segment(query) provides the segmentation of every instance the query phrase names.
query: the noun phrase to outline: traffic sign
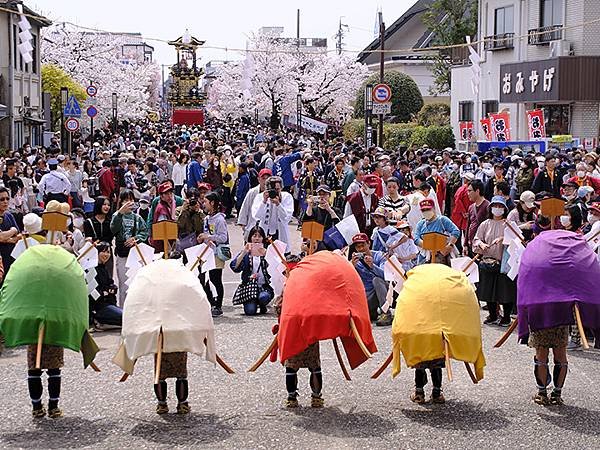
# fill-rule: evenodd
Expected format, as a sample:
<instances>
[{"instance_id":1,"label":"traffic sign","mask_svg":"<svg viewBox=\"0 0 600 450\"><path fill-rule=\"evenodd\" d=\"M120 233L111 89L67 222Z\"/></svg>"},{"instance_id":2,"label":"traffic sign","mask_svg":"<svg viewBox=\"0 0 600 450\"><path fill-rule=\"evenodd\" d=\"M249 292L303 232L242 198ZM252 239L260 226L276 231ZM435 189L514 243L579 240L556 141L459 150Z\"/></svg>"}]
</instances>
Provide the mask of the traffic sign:
<instances>
[{"instance_id":1,"label":"traffic sign","mask_svg":"<svg viewBox=\"0 0 600 450\"><path fill-rule=\"evenodd\" d=\"M93 85L89 85L86 89L86 94L87 92L88 96L93 97L97 94L97 87Z\"/></svg>"},{"instance_id":2,"label":"traffic sign","mask_svg":"<svg viewBox=\"0 0 600 450\"><path fill-rule=\"evenodd\" d=\"M71 133L75 132L79 130L79 121L75 118L71 117L65 121L65 128Z\"/></svg>"},{"instance_id":3,"label":"traffic sign","mask_svg":"<svg viewBox=\"0 0 600 450\"><path fill-rule=\"evenodd\" d=\"M386 102L388 103L373 103L372 114L376 115L381 114L391 114L391 109L392 103L390 102Z\"/></svg>"},{"instance_id":4,"label":"traffic sign","mask_svg":"<svg viewBox=\"0 0 600 450\"><path fill-rule=\"evenodd\" d=\"M81 117L81 109L79 103L78 103L76 98L72 95L71 95L68 100L65 107L63 112L64 116L69 117Z\"/></svg>"},{"instance_id":5,"label":"traffic sign","mask_svg":"<svg viewBox=\"0 0 600 450\"><path fill-rule=\"evenodd\" d=\"M88 106L97 105L97 97L88 97L86 100L85 105Z\"/></svg>"},{"instance_id":6,"label":"traffic sign","mask_svg":"<svg viewBox=\"0 0 600 450\"><path fill-rule=\"evenodd\" d=\"M87 114L90 118L94 118L98 113L98 111L96 107L92 105L87 108Z\"/></svg>"},{"instance_id":7,"label":"traffic sign","mask_svg":"<svg viewBox=\"0 0 600 450\"><path fill-rule=\"evenodd\" d=\"M386 84L381 83L374 86L373 88L372 97L375 102L380 103L385 103L390 101L392 94L390 86Z\"/></svg>"}]
</instances>

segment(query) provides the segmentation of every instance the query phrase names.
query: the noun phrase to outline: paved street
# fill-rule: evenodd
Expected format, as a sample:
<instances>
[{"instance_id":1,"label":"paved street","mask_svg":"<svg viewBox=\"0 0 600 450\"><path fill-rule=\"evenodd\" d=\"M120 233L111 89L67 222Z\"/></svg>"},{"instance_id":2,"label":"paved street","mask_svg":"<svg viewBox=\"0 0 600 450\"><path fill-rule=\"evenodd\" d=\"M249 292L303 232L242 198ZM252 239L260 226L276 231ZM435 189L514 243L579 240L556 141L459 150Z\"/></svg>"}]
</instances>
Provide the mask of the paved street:
<instances>
[{"instance_id":1,"label":"paved street","mask_svg":"<svg viewBox=\"0 0 600 450\"><path fill-rule=\"evenodd\" d=\"M330 342L322 343L325 409L311 410L307 371L300 371L300 409L287 411L283 406L285 396L284 371L279 364L266 363L254 374L246 372L272 339L270 329L276 318L273 314L252 318L243 316L239 307L226 306L224 316L216 320L218 354L238 372L232 376L193 355L189 361L191 414L185 418L174 414L156 416L152 380L152 360L147 356L138 362L134 376L119 384L120 370L110 361L118 344L118 332L94 333L102 349L97 359L102 373L81 370L81 356L67 351L61 402L66 417L56 420L31 418L26 382L26 354L24 349L11 350L0 359L2 378L0 397L4 399L0 424L0 445L4 448L84 448L88 447L119 448L193 447L220 448L482 448L596 448L600 434L600 394L597 388L600 353L591 351L570 354L570 370L564 392L565 406L544 408L531 403L534 386L531 349L516 344L514 337L500 349L491 348L504 329L484 327L484 347L488 364L483 382L475 387L461 364L454 362L454 382L448 383L444 374L446 406L418 406L411 403L409 397L413 384L413 370L405 370L393 381L389 373L374 381L369 377L390 352L390 328L376 328L374 332L379 351L373 359L353 372L351 382L344 381ZM225 304L229 304L237 277L227 270ZM230 227L233 251L240 247L239 232ZM172 411L177 405L170 380L169 400Z\"/></svg>"}]
</instances>

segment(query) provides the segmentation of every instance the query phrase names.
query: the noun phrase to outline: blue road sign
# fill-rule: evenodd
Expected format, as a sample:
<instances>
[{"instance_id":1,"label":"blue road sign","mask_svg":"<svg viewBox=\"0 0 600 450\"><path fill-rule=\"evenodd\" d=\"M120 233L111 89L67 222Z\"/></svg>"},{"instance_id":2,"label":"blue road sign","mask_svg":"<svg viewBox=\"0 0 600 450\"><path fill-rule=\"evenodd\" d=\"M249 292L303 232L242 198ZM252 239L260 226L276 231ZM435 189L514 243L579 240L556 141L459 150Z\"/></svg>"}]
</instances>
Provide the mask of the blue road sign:
<instances>
[{"instance_id":1,"label":"blue road sign","mask_svg":"<svg viewBox=\"0 0 600 450\"><path fill-rule=\"evenodd\" d=\"M69 117L81 117L81 109L79 103L78 103L76 98L72 95L71 95L68 100L63 112L64 116Z\"/></svg>"},{"instance_id":2,"label":"blue road sign","mask_svg":"<svg viewBox=\"0 0 600 450\"><path fill-rule=\"evenodd\" d=\"M96 107L92 105L87 108L87 114L90 118L94 118L98 113L98 111Z\"/></svg>"}]
</instances>

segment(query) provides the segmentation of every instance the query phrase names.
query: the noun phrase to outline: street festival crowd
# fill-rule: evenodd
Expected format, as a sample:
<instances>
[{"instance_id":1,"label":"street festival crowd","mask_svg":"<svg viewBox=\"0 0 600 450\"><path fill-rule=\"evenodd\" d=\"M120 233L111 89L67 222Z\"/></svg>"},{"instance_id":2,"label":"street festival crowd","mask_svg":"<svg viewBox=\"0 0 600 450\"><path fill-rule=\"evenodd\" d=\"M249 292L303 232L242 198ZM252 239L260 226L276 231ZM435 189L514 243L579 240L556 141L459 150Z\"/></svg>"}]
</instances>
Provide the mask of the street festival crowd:
<instances>
[{"instance_id":1,"label":"street festival crowd","mask_svg":"<svg viewBox=\"0 0 600 450\"><path fill-rule=\"evenodd\" d=\"M531 148L493 148L486 152L462 152L454 149L408 148L384 149L341 137L301 134L293 130L275 130L242 122L209 120L204 126L174 126L158 123L122 123L117 130L98 129L92 138L74 135L72 156L64 154L56 137L46 149L26 144L0 159L0 249L2 278L9 276L15 246L25 236L47 243L47 231L42 229L43 211L56 210L69 215L68 231L52 237L59 246L76 256L91 241L98 251L94 291L89 297L89 328L96 331L121 326L127 291L127 259L138 245L146 244L163 253L163 240L152 238L152 224L165 220L177 222L178 238L170 243L170 258L186 258L185 249L205 243L215 251L214 265L198 274L217 324L224 303L234 303L248 316L264 314L271 308L280 313L282 305L272 283L266 247L276 241L290 269L309 253L334 250L351 262L362 284L369 320L377 326L392 326L399 298L384 267L391 257L404 273L431 262L463 269L454 262L475 261L467 272L488 326L508 327L517 315L517 278L510 266L509 235L525 247L550 230L564 230L587 239L594 252L600 224L600 149L548 148L543 154ZM529 335L529 346L535 348L536 403L562 403L561 390L567 371L567 350L580 350L585 338L600 348L600 329L580 329L572 324L539 331ZM319 352L313 343L293 364L286 363L287 406L297 406L297 368L306 367L311 371L312 406L322 406ZM63 353L50 351L60 347L44 346L42 368L48 369L49 416L59 417L58 398ZM442 362L417 367L412 401L423 403L428 368L433 382L432 402L442 403ZM176 373L177 412L188 413L185 352L163 353L163 365ZM42 403L41 370L35 364L35 345L30 345L28 381L35 417L46 415ZM551 218L541 213L540 202L553 197L566 201L562 215ZM223 270L240 273L240 283L232 299L224 298ZM293 248L291 234L311 227L319 223L324 231L316 238L304 238L301 248ZM155 386L158 413L167 412L166 383L163 376ZM447 239L437 251L428 251L424 243L429 233L440 233ZM245 243L242 248L231 248L229 232L241 233ZM549 348L554 352L554 371L549 368ZM546 390L551 378L555 381L551 396Z\"/></svg>"}]
</instances>

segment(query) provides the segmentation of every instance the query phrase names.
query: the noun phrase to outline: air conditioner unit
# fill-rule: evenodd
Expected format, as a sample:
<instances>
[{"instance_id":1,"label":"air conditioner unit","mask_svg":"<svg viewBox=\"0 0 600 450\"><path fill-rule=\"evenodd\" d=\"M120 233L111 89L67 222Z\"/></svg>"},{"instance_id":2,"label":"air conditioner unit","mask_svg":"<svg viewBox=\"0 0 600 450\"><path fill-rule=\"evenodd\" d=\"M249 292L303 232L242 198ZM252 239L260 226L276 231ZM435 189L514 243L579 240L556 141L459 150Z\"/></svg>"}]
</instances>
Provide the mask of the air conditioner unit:
<instances>
[{"instance_id":1,"label":"air conditioner unit","mask_svg":"<svg viewBox=\"0 0 600 450\"><path fill-rule=\"evenodd\" d=\"M550 57L571 56L574 54L572 47L572 43L570 41L562 40L550 41Z\"/></svg>"}]
</instances>

